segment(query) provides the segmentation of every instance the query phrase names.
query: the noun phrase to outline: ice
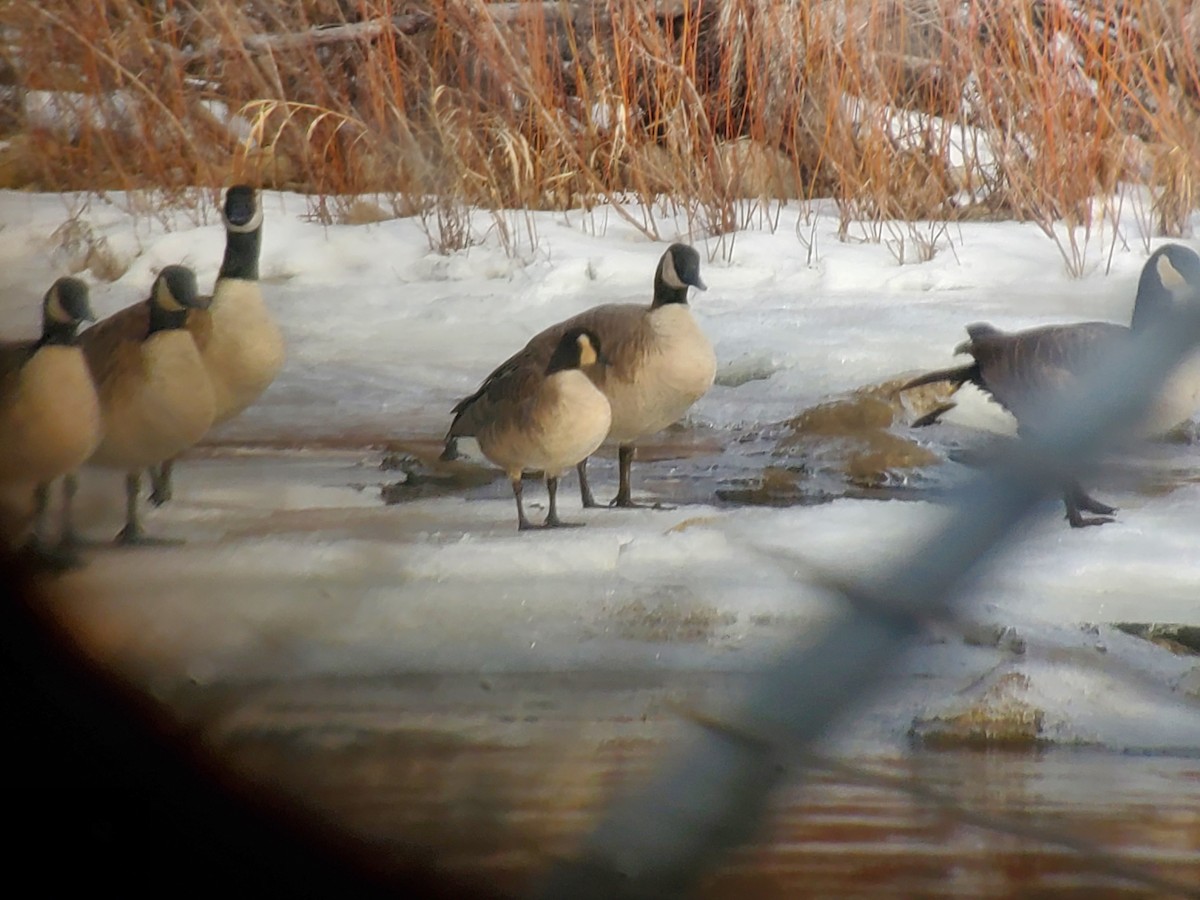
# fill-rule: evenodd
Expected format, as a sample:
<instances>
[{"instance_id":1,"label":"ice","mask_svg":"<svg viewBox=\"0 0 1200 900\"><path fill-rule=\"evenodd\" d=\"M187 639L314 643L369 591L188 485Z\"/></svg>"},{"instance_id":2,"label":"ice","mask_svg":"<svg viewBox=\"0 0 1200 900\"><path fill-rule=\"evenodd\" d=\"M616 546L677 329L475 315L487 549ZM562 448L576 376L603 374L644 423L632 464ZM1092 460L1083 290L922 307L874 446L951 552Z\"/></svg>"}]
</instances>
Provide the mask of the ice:
<instances>
[{"instance_id":1,"label":"ice","mask_svg":"<svg viewBox=\"0 0 1200 900\"><path fill-rule=\"evenodd\" d=\"M380 470L382 448L399 441L436 448L453 404L540 328L602 302L647 302L655 266L669 239L688 239L702 250L707 291L694 293L692 308L718 351L718 384L689 413L690 427L723 447L744 429L789 419L810 406L909 373L950 365L967 323L989 320L1002 329L1091 318L1127 322L1139 273L1149 248L1131 211L1121 221L1125 242L1094 234L1082 278L1072 279L1056 245L1033 224L968 222L945 229L933 260L901 266L885 243L838 239L836 211L828 204L786 206L775 230L738 233L732 257L678 220L661 220L662 242L653 242L608 209L577 213L528 212L538 243L509 254L481 212L473 213L476 245L439 256L415 217L354 226L316 222L309 198L274 192L264 195L263 291L288 340L288 364L264 397L180 466L176 502L146 516L151 529L188 538L183 548L96 552L89 569L64 581L89 593L64 599L61 611L96 650L164 693L184 682L430 671L526 672L547 669L749 671L786 643L813 634L836 605L821 577L905 564L943 514L935 494L912 503L843 498L813 506L745 507L718 502L711 489L673 510L580 510L573 476L563 480L561 514L584 529L518 535L511 493L504 479L385 505L380 489L400 476ZM987 672L1013 675L1022 702L1041 710L1039 740L1132 749L1174 749L1200 741L1194 702L1179 686L1194 678L1193 660L1110 628L1125 621L1200 625L1195 586L1200 583L1200 479L1192 446L1170 445L1113 467L1095 493L1120 508L1118 521L1100 528L1068 530L1057 501L1048 501L1014 546L973 582L961 614L970 626L1010 636L992 646L969 639L967 624L950 625L909 654L890 698L855 725L873 738L901 741L914 721L949 714L977 697L961 693ZM200 210L139 217L137 199L0 192L0 329L10 338L36 334L38 301L51 280L87 258L65 244L64 222L80 221L93 241L105 240L123 267L112 282L83 268L100 315L143 298L158 267L178 261L192 265L205 289L217 275L224 239L218 217ZM1012 429L1011 419L977 392L965 390L942 430L916 435L936 448L983 446ZM96 472L86 477L80 519L100 537L116 530L121 514L119 476ZM638 490L651 493L689 463L666 459L635 464ZM598 462L597 494L611 496L616 474L609 455ZM531 481L525 491L532 516L545 515L545 488ZM971 470L948 462L937 477L956 484Z\"/></svg>"}]
</instances>

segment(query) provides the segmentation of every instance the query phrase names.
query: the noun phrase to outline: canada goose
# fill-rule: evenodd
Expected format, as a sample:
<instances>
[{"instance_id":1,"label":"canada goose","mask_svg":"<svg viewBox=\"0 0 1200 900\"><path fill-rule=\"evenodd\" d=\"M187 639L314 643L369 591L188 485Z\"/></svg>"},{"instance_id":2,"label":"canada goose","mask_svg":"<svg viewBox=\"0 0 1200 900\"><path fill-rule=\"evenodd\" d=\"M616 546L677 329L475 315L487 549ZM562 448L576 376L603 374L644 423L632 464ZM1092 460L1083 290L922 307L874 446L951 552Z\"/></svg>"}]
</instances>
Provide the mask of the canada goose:
<instances>
[{"instance_id":1,"label":"canada goose","mask_svg":"<svg viewBox=\"0 0 1200 900\"><path fill-rule=\"evenodd\" d=\"M283 337L264 302L258 279L263 216L254 188L246 185L236 185L227 189L223 210L226 238L225 252L208 309L190 311L187 323L208 371L216 404L215 426L234 418L254 402L274 380L283 365L285 353ZM159 506L170 499L172 460L166 460L152 475L152 502Z\"/></svg>"},{"instance_id":2,"label":"canada goose","mask_svg":"<svg viewBox=\"0 0 1200 900\"><path fill-rule=\"evenodd\" d=\"M1037 416L1044 393L1061 389L1089 367L1100 362L1116 343L1140 331L1159 311L1195 296L1200 289L1200 256L1182 245L1169 244L1152 253L1141 272L1130 326L1101 322L1045 326L1008 334L984 323L967 326L969 339L958 346L955 353L968 353L975 359L969 364L933 372L908 382L903 389L936 382L948 382L957 387L969 382L980 388L1016 417L1019 430L1037 431ZM1183 361L1151 403L1135 434L1142 437L1159 436L1190 418L1200 405L1200 352ZM1063 496L1068 521L1074 528L1111 522L1115 509L1090 497L1077 482L1068 483ZM1082 512L1095 513L1094 517L1085 517Z\"/></svg>"},{"instance_id":3,"label":"canada goose","mask_svg":"<svg viewBox=\"0 0 1200 900\"><path fill-rule=\"evenodd\" d=\"M87 284L77 278L66 277L56 280L42 299L42 334L39 340L0 343L0 472L0 484L32 489L35 500L34 522L29 547L36 552L51 557L45 543L45 520L51 482L84 464L101 439L101 413L95 386L76 334L81 321L94 321ZM70 507L68 494L63 509L65 528L69 531Z\"/></svg>"},{"instance_id":4,"label":"canada goose","mask_svg":"<svg viewBox=\"0 0 1200 900\"><path fill-rule=\"evenodd\" d=\"M655 273L653 299L649 306L634 304L602 304L548 328L531 339L525 347L499 367L484 384L514 368L544 366L566 332L583 327L597 336L610 365L589 368L588 374L608 398L612 411L612 425L607 440L619 446L619 489L612 506L632 507L630 469L637 441L655 433L678 420L712 386L716 369L714 349L695 321L688 306L688 286L707 290L699 274L700 258L695 248L676 242L663 253ZM455 458L457 437L476 435L481 424L474 408L479 392L461 401L454 409L455 418L446 437L445 459ZM597 506L588 483L585 458L578 463L582 501L585 507Z\"/></svg>"},{"instance_id":5,"label":"canada goose","mask_svg":"<svg viewBox=\"0 0 1200 900\"><path fill-rule=\"evenodd\" d=\"M559 527L575 524L561 521L556 510L557 481L563 470L576 465L599 447L609 432L612 411L606 397L585 373L603 364L600 339L590 330L576 326L563 334L542 372L527 365L505 368L491 376L477 394L472 408L477 428L475 435L485 456L505 471L511 482L517 506L519 530L534 528L524 514L522 499L522 472L528 470L542 471L547 481L550 507L543 527Z\"/></svg>"},{"instance_id":6,"label":"canada goose","mask_svg":"<svg viewBox=\"0 0 1200 900\"><path fill-rule=\"evenodd\" d=\"M126 470L126 525L117 537L118 543L159 543L143 534L137 507L141 470L178 455L201 439L213 421L216 407L212 387L195 342L185 326L189 311L206 307L210 298L199 296L193 271L183 266L173 265L162 268L146 301L121 310L82 333L80 339L98 391L105 435L88 462L97 466Z\"/></svg>"}]
</instances>

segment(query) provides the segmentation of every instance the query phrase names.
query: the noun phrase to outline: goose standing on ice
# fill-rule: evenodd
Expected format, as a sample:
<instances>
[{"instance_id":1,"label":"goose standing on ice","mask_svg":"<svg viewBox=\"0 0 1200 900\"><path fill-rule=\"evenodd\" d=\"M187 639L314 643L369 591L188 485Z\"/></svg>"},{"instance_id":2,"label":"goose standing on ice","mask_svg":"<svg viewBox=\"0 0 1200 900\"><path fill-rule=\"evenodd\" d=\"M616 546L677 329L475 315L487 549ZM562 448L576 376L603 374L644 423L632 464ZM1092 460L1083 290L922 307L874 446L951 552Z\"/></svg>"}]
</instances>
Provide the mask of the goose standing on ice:
<instances>
[{"instance_id":1,"label":"goose standing on ice","mask_svg":"<svg viewBox=\"0 0 1200 900\"><path fill-rule=\"evenodd\" d=\"M247 185L235 185L226 191L223 209L226 238L224 255L208 308L193 310L188 317L187 327L192 334L208 372L216 404L214 427L232 419L257 400L273 381L284 363L285 350L283 337L264 301L259 282L259 265L262 235L263 215L255 190ZM152 503L160 506L171 498L173 460L166 460L152 475Z\"/></svg>"},{"instance_id":2,"label":"goose standing on ice","mask_svg":"<svg viewBox=\"0 0 1200 900\"><path fill-rule=\"evenodd\" d=\"M213 391L198 349L186 325L188 312L208 306L209 299L198 294L194 271L181 265L165 266L155 280L148 299L116 313L83 332L80 339L99 394L104 434L89 463L126 471L126 524L116 539L119 544L162 543L146 536L139 521L138 504L141 471L182 453L199 441L211 426L216 408Z\"/></svg>"},{"instance_id":3,"label":"goose standing on ice","mask_svg":"<svg viewBox=\"0 0 1200 900\"><path fill-rule=\"evenodd\" d=\"M596 336L610 364L587 370L598 388L608 397L612 412L612 425L606 442L618 444L619 488L612 506L633 507L630 471L637 443L680 419L710 389L716 373L716 357L711 343L699 328L688 305L688 287L707 290L700 276L700 258L695 248L676 242L663 253L655 272L653 297L650 304L602 304L543 330L488 378L512 369L544 367L567 332L583 327ZM446 436L444 459L454 459L458 437L477 436L479 424L474 408L479 392L455 405L455 418ZM584 507L597 506L587 479L585 458L577 464Z\"/></svg>"},{"instance_id":4,"label":"goose standing on ice","mask_svg":"<svg viewBox=\"0 0 1200 900\"><path fill-rule=\"evenodd\" d=\"M1179 303L1196 302L1200 295L1200 256L1180 244L1167 244L1153 253L1142 269L1130 326L1100 321L1046 326L1008 333L983 323L967 326L969 339L958 346L955 353L968 353L974 358L970 364L932 372L907 383L903 389L944 381L957 387L969 382L983 390L1017 419L1019 430L1037 432L1039 424L1036 418L1046 395L1064 388L1089 368L1100 363L1116 344L1139 332L1160 311ZM1157 437L1187 421L1200 407L1200 352L1192 354L1179 366L1147 406L1146 414L1135 429L1137 437ZM1074 480L1065 486L1063 496L1068 521L1074 528L1111 522L1115 508L1094 499Z\"/></svg>"},{"instance_id":5,"label":"goose standing on ice","mask_svg":"<svg viewBox=\"0 0 1200 900\"><path fill-rule=\"evenodd\" d=\"M525 365L499 370L490 377L476 394L472 408L477 426L475 435L485 456L505 471L511 482L517 508L519 530L535 528L525 515L522 499L522 472L542 471L547 481L549 508L543 527L560 527L572 525L559 519L556 504L558 478L564 470L577 464L597 449L610 431L611 410L608 400L586 373L604 365L599 338L587 329L576 327L564 333L542 372Z\"/></svg>"},{"instance_id":6,"label":"goose standing on ice","mask_svg":"<svg viewBox=\"0 0 1200 900\"><path fill-rule=\"evenodd\" d=\"M94 321L87 284L75 277L63 277L54 282L42 299L42 334L39 340L0 343L0 485L31 491L35 500L33 527L28 546L39 555L65 563L73 560L48 549L45 523L51 483L86 462L101 439L101 413L96 389L77 336L78 326L84 321ZM66 494L63 507L63 531L70 533L70 494Z\"/></svg>"}]
</instances>

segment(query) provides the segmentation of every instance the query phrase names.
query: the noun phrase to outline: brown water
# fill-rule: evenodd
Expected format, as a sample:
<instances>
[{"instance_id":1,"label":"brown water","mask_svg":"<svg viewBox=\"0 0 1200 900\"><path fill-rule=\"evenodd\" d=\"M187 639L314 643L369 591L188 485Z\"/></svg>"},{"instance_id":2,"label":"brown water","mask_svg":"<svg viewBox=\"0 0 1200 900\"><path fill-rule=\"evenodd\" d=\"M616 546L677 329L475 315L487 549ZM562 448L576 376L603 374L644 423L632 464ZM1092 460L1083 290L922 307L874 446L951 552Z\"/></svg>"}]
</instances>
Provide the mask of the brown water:
<instances>
[{"instance_id":1,"label":"brown water","mask_svg":"<svg viewBox=\"0 0 1200 900\"><path fill-rule=\"evenodd\" d=\"M385 858L401 859L413 845L425 848L446 871L514 893L526 893L555 860L568 857L613 797L650 771L686 728L674 704L725 693L729 677L718 674L638 675L540 673L486 678L464 675L373 681L322 681L195 692L175 700L235 769L298 800L323 820L335 821ZM701 897L1132 897L1183 896L1200 881L1200 760L1087 752L991 753L956 751L899 753L859 747L849 762L852 772L812 770L780 789L758 844L739 850L706 878Z\"/></svg>"},{"instance_id":2,"label":"brown water","mask_svg":"<svg viewBox=\"0 0 1200 900\"><path fill-rule=\"evenodd\" d=\"M297 641L339 628L371 588L363 567L373 563L391 608L422 599L399 592L391 556L363 554L315 579L303 567L303 555L356 539L371 548L427 541L429 530L451 527L424 509L395 509L394 503L447 493L507 498L504 482L446 480L427 463L433 443L395 442L391 449L422 464L380 469L378 455L258 452L198 454L182 472L181 499L153 515L156 528L188 538L185 549L99 552L89 570L61 581L73 596L57 609L95 657L142 683L236 771L280 791L392 861L413 845L426 848L446 870L515 893L526 892L556 860L569 857L619 790L633 787L687 728L679 708L711 709L744 682L745 674L712 671L406 675L389 678L299 678L287 663ZM811 771L780 789L759 843L737 851L704 881L704 897L993 897L1200 896L1200 838L1200 760L1060 749L1008 753L917 749L897 742L862 740L838 750L854 772ZM651 482L670 500L713 499L714 479L737 487L737 477L761 468L757 459L710 447L700 434L686 448L662 447L664 455L687 460ZM85 482L80 501L86 526L97 532L114 532L121 508ZM269 555L260 573L235 555L245 543L269 536L293 541L298 562ZM813 502L790 482L742 502ZM426 641L438 610L420 607L411 633ZM272 614L256 619L242 602L248 591ZM274 668L291 674L271 681L248 681ZM234 659L243 665L237 678L218 677ZM648 631L621 638L654 642L660 637ZM193 670L206 684L183 687ZM600 460L599 474L611 476L611 460Z\"/></svg>"}]
</instances>

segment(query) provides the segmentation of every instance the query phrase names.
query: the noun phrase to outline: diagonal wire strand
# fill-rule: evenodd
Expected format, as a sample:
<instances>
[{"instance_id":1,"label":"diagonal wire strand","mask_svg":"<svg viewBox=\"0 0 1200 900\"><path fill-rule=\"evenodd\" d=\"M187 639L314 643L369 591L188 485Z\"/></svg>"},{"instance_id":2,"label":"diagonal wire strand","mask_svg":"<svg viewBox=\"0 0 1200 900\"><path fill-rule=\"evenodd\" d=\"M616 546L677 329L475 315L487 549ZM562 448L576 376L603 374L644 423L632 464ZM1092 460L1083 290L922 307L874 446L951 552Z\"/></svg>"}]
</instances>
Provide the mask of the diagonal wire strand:
<instances>
[{"instance_id":1,"label":"diagonal wire strand","mask_svg":"<svg viewBox=\"0 0 1200 900\"><path fill-rule=\"evenodd\" d=\"M1018 443L1004 460L952 494L947 521L932 533L904 566L854 583L845 578L842 593L850 599L807 645L790 647L759 673L733 717L737 731L698 727L647 782L612 804L572 860L551 869L535 894L540 898L665 898L685 896L729 850L751 839L764 816L771 791L783 778L787 763L857 708L886 677L892 663L922 631L920 622L952 616L965 580L1018 539L1018 528L1042 499L1060 489L1062 475L1083 469L1128 424L1137 420L1146 401L1200 337L1200 298L1164 313L1072 389L1046 402L1038 420L1055 425Z\"/></svg>"},{"instance_id":2,"label":"diagonal wire strand","mask_svg":"<svg viewBox=\"0 0 1200 900\"><path fill-rule=\"evenodd\" d=\"M1161 680L1121 658L1088 652L1081 648L1067 646L1027 634L1018 628L1018 633L1023 643L1023 651L1015 656L1021 659L1071 663L1079 668L1120 679L1150 694L1169 699L1181 707L1200 714L1200 696L1191 693L1174 691L1164 685ZM844 577L797 551L780 548L765 549L742 544L740 550L801 573L805 583L828 592L836 599L867 609L874 609L879 603L878 599L858 597L852 584ZM978 624L977 620L963 616L960 611L950 609L934 619L912 618L914 625L935 624L965 639L969 629ZM884 606L878 610L880 615L902 615Z\"/></svg>"}]
</instances>

